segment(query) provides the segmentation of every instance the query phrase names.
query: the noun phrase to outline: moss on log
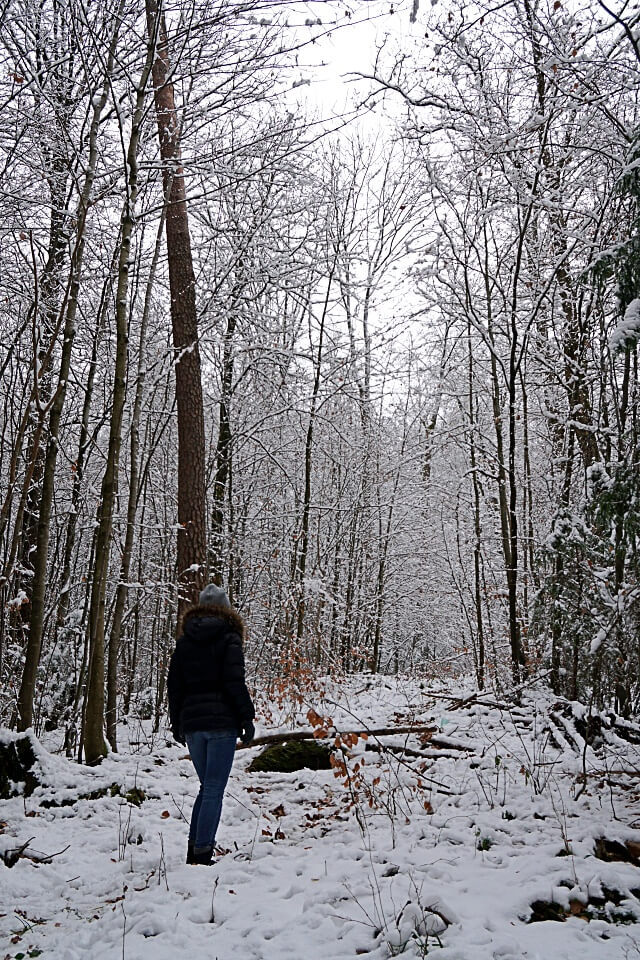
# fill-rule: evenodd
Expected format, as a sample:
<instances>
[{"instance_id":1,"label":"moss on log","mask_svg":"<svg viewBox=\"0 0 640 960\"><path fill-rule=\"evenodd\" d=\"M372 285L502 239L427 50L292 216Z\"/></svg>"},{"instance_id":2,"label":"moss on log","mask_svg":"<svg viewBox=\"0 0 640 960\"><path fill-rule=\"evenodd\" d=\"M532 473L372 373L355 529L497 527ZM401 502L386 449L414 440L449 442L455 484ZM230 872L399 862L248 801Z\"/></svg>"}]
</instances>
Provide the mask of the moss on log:
<instances>
[{"instance_id":1,"label":"moss on log","mask_svg":"<svg viewBox=\"0 0 640 960\"><path fill-rule=\"evenodd\" d=\"M289 773L305 768L316 770L330 769L331 749L327 746L319 743L314 740L296 740L288 742L270 745L255 758L247 769L251 772L280 772Z\"/></svg>"}]
</instances>

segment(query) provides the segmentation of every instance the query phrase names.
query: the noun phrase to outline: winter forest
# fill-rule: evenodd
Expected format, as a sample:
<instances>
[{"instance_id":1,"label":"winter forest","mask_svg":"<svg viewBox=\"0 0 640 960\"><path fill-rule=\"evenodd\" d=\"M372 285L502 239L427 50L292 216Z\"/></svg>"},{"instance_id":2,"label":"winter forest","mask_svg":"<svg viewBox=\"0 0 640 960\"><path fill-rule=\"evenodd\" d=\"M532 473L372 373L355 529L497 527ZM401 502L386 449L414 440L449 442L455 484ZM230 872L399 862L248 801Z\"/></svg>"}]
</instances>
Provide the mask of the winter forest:
<instances>
[{"instance_id":1,"label":"winter forest","mask_svg":"<svg viewBox=\"0 0 640 960\"><path fill-rule=\"evenodd\" d=\"M14 729L64 729L67 753L94 761L116 745L116 720L133 712L163 723L167 663L181 611L209 577L224 586L250 626L246 652L253 682L265 687L302 675L364 671L444 677L472 673L478 688L499 690L538 675L557 693L631 716L640 700L640 573L636 540L640 519L638 340L640 336L640 191L638 10L598 3L415 4L405 9L371 2L303 4L244 0L10 2L2 3L0 98L2 273L0 584L0 720ZM370 68L336 79L352 95L334 115L312 95L334 37L348 47L368 43Z\"/></svg>"},{"instance_id":2,"label":"winter forest","mask_svg":"<svg viewBox=\"0 0 640 960\"><path fill-rule=\"evenodd\" d=\"M172 960L187 948L194 960L340 960L435 955L445 960L637 960L640 954L640 378L640 5L627 0L0 0L0 849L0 958ZM218 839L201 861L183 857L197 777L168 712L169 665L183 619L207 583L223 588L246 625L244 660L258 727L234 747ZM275 742L325 754L275 771L256 750Z\"/></svg>"}]
</instances>

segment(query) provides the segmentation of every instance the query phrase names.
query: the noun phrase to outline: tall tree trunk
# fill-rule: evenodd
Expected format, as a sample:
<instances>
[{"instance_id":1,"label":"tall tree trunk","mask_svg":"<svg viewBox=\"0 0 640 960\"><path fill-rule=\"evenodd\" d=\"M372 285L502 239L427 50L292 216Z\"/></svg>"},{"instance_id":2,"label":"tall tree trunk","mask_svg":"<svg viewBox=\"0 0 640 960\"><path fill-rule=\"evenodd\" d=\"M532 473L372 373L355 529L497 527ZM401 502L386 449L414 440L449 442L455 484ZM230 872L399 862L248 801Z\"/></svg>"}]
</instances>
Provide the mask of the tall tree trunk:
<instances>
[{"instance_id":1,"label":"tall tree trunk","mask_svg":"<svg viewBox=\"0 0 640 960\"><path fill-rule=\"evenodd\" d=\"M329 308L329 300L335 267L335 258L327 283L327 288L320 323L314 378L305 444L304 463L304 486L299 550L297 554L296 574L299 586L299 594L296 625L296 658L300 653L300 647L303 640L306 599L306 587L305 582L309 540L309 527L311 500L314 432L321 378L325 325Z\"/></svg>"},{"instance_id":2,"label":"tall tree trunk","mask_svg":"<svg viewBox=\"0 0 640 960\"><path fill-rule=\"evenodd\" d=\"M79 507L85 468L85 462L91 442L90 427L90 419L99 348L107 310L109 279L104 284L100 305L98 309L82 409L76 460L73 466L73 482L64 538L61 586L56 615L55 636L62 629L69 609L71 568L73 552L79 515ZM100 419L97 426L102 426L104 420ZM99 429L94 428L94 438Z\"/></svg>"},{"instance_id":3,"label":"tall tree trunk","mask_svg":"<svg viewBox=\"0 0 640 960\"><path fill-rule=\"evenodd\" d=\"M475 405L474 382L473 348L471 336L471 325L468 321L467 330L468 370L469 452L473 491L474 513L474 590L476 629L476 651L475 658L478 688L483 691L485 684L485 650L481 579L481 562L482 534L480 508L480 488L478 476L475 435Z\"/></svg>"},{"instance_id":4,"label":"tall tree trunk","mask_svg":"<svg viewBox=\"0 0 640 960\"><path fill-rule=\"evenodd\" d=\"M213 581L218 585L223 586L225 564L224 551L225 536L224 521L225 514L224 507L225 496L231 468L232 438L230 411L234 364L233 353L233 338L236 326L235 303L234 302L228 315L223 347L221 392L219 406L219 425L213 486L213 505L211 517L211 565Z\"/></svg>"},{"instance_id":5,"label":"tall tree trunk","mask_svg":"<svg viewBox=\"0 0 640 960\"><path fill-rule=\"evenodd\" d=\"M389 548L392 540L392 528L407 440L407 431L405 422L401 447L399 453L393 488L387 509L386 522L383 522L382 502L380 496L380 481L378 487L378 563L375 598L373 642L368 664L370 671L375 674L380 668L383 635L382 630L385 605L385 590ZM378 464L378 477L380 477L380 470Z\"/></svg>"},{"instance_id":6,"label":"tall tree trunk","mask_svg":"<svg viewBox=\"0 0 640 960\"><path fill-rule=\"evenodd\" d=\"M525 660L522 646L521 623L518 607L519 549L519 537L517 508L518 486L516 471L516 452L517 448L516 431L516 392L518 373L516 358L518 349L517 328L517 314L514 303L511 316L511 337L508 372L508 468L507 472L509 484L509 531L511 564L507 567L508 600L509 612L509 629L513 678L515 683L519 683L525 671ZM514 301L516 295L514 282Z\"/></svg>"},{"instance_id":7,"label":"tall tree trunk","mask_svg":"<svg viewBox=\"0 0 640 960\"><path fill-rule=\"evenodd\" d=\"M112 749L117 750L116 722L117 718L117 663L124 615L128 596L128 584L134 544L135 524L139 495L140 459L140 423L146 371L146 335L157 265L159 258L164 221L164 214L159 223L155 247L147 283L139 336L137 373L134 404L131 420L129 484L125 539L120 568L120 576L116 591L115 602L108 647L106 720L107 738Z\"/></svg>"},{"instance_id":8,"label":"tall tree trunk","mask_svg":"<svg viewBox=\"0 0 640 960\"><path fill-rule=\"evenodd\" d=\"M110 278L104 284L93 336L92 349L83 401L76 460L73 466L73 481L69 508L66 523L62 561L61 587L57 606L54 630L53 645L57 645L59 637L65 626L70 604L72 577L72 563L80 510L80 501L87 458L92 443L104 422L101 417L94 428L93 438L90 433L90 419L99 349L107 309ZM76 745L76 717L84 686L84 670L82 666L76 678L75 689L67 704L65 748L70 757ZM93 537L90 560L84 569L92 569L95 541ZM82 659L84 665L85 658L84 653Z\"/></svg>"},{"instance_id":9,"label":"tall tree trunk","mask_svg":"<svg viewBox=\"0 0 640 960\"><path fill-rule=\"evenodd\" d=\"M166 227L175 369L178 430L178 509L177 560L178 584L178 621L189 602L195 600L207 577L205 462L205 438L200 357L198 341L195 282L190 239L185 184L180 145L180 127L175 102L165 22L157 0L145 0L148 36L158 38L156 57L153 66L153 82L166 208Z\"/></svg>"},{"instance_id":10,"label":"tall tree trunk","mask_svg":"<svg viewBox=\"0 0 640 960\"><path fill-rule=\"evenodd\" d=\"M120 240L115 310L116 332L116 353L108 449L97 516L97 534L89 619L90 633L89 667L84 732L84 750L86 762L92 764L98 762L107 752L104 736L105 666L105 613L106 589L109 567L114 508L117 492L123 416L125 403L128 359L128 330L129 274L132 238L138 192L138 150L147 84L155 55L154 37L149 35L146 59L136 93L136 100L126 158L126 193L120 223ZM116 750L116 720L114 708L110 718L111 747ZM111 697L115 702L115 689Z\"/></svg>"},{"instance_id":11,"label":"tall tree trunk","mask_svg":"<svg viewBox=\"0 0 640 960\"><path fill-rule=\"evenodd\" d=\"M567 229L563 213L558 209L545 212L552 226L551 237L551 248L559 259L555 272L561 308L565 321L562 344L564 356L564 382L569 404L569 414L586 469L601 458L597 438L593 428L593 413L589 386L585 371L585 356L588 352L591 335L582 322L576 306L571 274L566 264L567 244ZM541 116L547 115L547 79L544 66L545 52L541 42L536 13L529 0L524 0L524 7L530 38L534 70L536 78L536 93ZM539 127L539 135L542 163L548 179L548 188L560 195L562 187L561 172L562 164L555 162L548 144L546 124Z\"/></svg>"},{"instance_id":12,"label":"tall tree trunk","mask_svg":"<svg viewBox=\"0 0 640 960\"><path fill-rule=\"evenodd\" d=\"M31 726L37 673L40 660L45 610L45 595L51 514L53 501L58 447L58 437L70 371L86 237L85 230L99 152L98 147L98 135L103 110L108 98L110 80L113 69L124 1L122 0L114 16L103 85L100 94L94 99L89 136L89 152L77 213L76 240L71 259L70 283L64 305L65 315L58 380L49 418L48 440L43 473L42 490L33 567L33 586L31 600L31 614L23 674L18 699L19 729L24 730Z\"/></svg>"},{"instance_id":13,"label":"tall tree trunk","mask_svg":"<svg viewBox=\"0 0 640 960\"><path fill-rule=\"evenodd\" d=\"M42 441L42 419L51 395L51 341L57 324L63 280L61 275L65 257L67 241L65 228L67 219L66 200L68 175L64 158L56 157L53 161L49 177L51 214L47 260L44 267L40 285L40 303L35 305L36 320L33 328L38 332L39 342L34 342L34 375L39 411L32 413L28 433L27 461L32 467L29 487L22 522L20 550L20 566L22 570L22 585L27 595L31 592L33 575L32 556L37 544L38 509L40 501L45 459L45 447ZM29 620L28 607L25 603L22 608L25 619Z\"/></svg>"}]
</instances>

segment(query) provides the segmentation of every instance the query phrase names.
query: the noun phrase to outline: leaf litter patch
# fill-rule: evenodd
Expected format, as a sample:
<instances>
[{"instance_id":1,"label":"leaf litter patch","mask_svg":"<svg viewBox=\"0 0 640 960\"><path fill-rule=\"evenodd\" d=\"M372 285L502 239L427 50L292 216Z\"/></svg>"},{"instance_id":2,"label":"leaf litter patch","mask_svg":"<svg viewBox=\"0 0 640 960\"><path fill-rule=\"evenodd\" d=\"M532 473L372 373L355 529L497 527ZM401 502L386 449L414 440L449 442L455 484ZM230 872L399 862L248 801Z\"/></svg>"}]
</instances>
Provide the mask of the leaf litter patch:
<instances>
[{"instance_id":1,"label":"leaf litter patch","mask_svg":"<svg viewBox=\"0 0 640 960\"><path fill-rule=\"evenodd\" d=\"M563 922L572 917L577 917L588 922L595 919L614 924L637 924L640 914L637 904L637 896L603 886L601 895L590 895L586 897L571 896L566 905L557 901L535 900L530 906L531 914L526 923L547 922L545 921Z\"/></svg>"}]
</instances>

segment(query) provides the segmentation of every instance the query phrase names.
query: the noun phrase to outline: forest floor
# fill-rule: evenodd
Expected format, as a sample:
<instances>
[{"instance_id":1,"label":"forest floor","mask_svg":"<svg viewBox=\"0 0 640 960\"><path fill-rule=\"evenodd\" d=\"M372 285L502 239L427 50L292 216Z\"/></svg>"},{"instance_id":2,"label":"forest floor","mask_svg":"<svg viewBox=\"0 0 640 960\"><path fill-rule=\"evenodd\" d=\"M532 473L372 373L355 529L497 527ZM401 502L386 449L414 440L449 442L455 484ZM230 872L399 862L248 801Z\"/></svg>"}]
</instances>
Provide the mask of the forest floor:
<instances>
[{"instance_id":1,"label":"forest floor","mask_svg":"<svg viewBox=\"0 0 640 960\"><path fill-rule=\"evenodd\" d=\"M80 767L55 753L55 739L37 749L42 783L31 797L6 800L0 808L0 854L30 842L12 868L0 863L0 959L33 957L92 960L342 960L432 956L444 960L627 960L640 957L640 746L637 728L604 726L593 746L586 746L580 734L581 709L539 690L523 695L518 706L507 707L488 695L484 703L458 703L443 687L403 679L358 677L318 685L294 705L286 698L262 713L258 734L309 728L308 710L317 730L355 731L385 726L432 725L435 733L342 738L334 769L283 774L251 773L246 768L262 747L238 750L228 789L218 841L228 850L211 868L185 865L187 822L198 783L184 749L162 734L152 735L147 721L120 728L121 751L96 768ZM111 796L110 785L119 784L121 795Z\"/></svg>"}]
</instances>

